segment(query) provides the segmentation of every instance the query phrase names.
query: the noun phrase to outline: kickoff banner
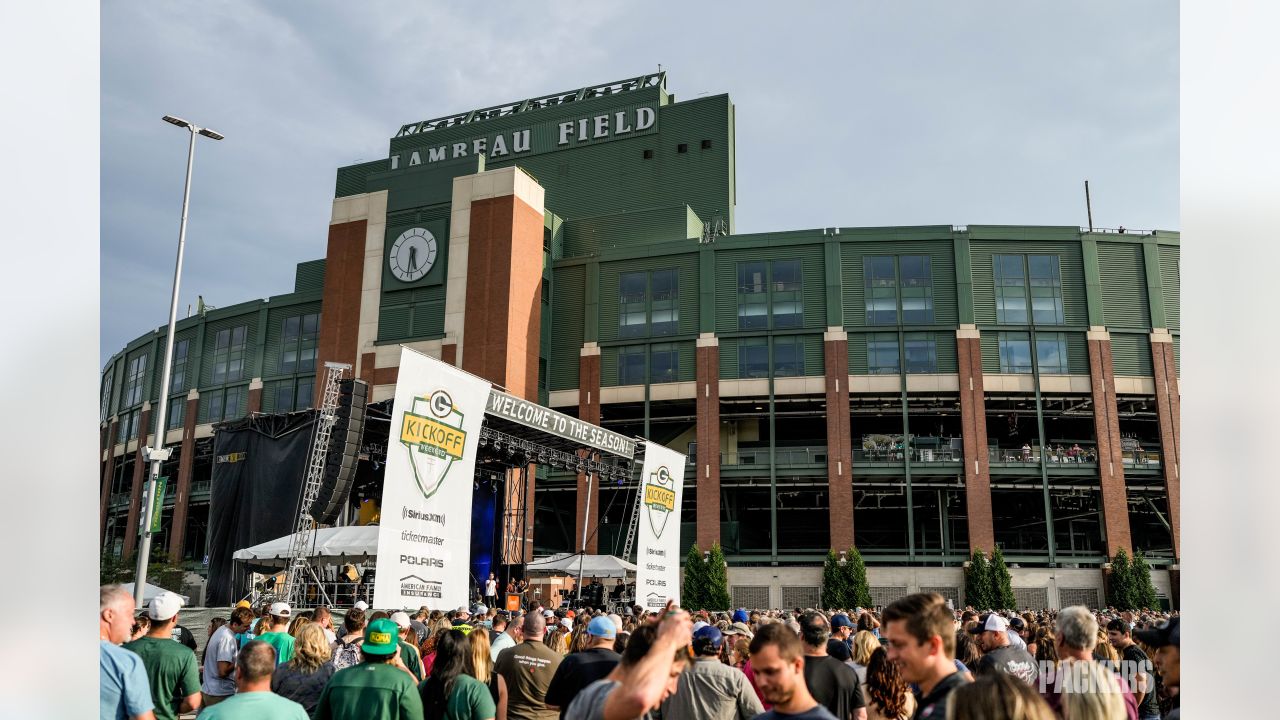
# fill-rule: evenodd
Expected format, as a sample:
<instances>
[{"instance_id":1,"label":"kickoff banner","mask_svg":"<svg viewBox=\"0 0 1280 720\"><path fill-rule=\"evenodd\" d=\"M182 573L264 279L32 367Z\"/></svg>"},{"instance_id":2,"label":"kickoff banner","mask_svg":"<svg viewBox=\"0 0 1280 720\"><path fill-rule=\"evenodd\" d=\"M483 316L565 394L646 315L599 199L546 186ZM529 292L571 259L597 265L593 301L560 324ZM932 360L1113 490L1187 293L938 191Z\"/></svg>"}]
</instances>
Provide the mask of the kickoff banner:
<instances>
[{"instance_id":1,"label":"kickoff banner","mask_svg":"<svg viewBox=\"0 0 1280 720\"><path fill-rule=\"evenodd\" d=\"M636 603L650 610L661 610L669 599L680 600L680 558L681 505L686 456L661 445L646 441L640 486L642 495L637 546Z\"/></svg>"},{"instance_id":2,"label":"kickoff banner","mask_svg":"<svg viewBox=\"0 0 1280 720\"><path fill-rule=\"evenodd\" d=\"M473 477L481 427L491 386L488 382L440 361L407 348L402 349L391 419L379 531L373 607L388 609L430 607L453 608L469 604L469 571Z\"/></svg>"}]
</instances>

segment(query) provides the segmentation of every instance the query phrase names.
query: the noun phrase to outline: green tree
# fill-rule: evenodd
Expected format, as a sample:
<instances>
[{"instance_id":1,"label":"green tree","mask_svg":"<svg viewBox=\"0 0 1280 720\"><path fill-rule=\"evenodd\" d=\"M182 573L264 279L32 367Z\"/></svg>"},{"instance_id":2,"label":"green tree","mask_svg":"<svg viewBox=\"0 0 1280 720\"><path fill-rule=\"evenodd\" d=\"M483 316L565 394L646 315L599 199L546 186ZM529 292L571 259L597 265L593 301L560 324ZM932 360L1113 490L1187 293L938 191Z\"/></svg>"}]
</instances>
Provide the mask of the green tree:
<instances>
[{"instance_id":1,"label":"green tree","mask_svg":"<svg viewBox=\"0 0 1280 720\"><path fill-rule=\"evenodd\" d=\"M721 547L718 542L712 545L710 552L706 559L705 591L706 595L706 609L716 611L726 611L730 609L731 601L728 588L727 569L727 562Z\"/></svg>"},{"instance_id":2,"label":"green tree","mask_svg":"<svg viewBox=\"0 0 1280 720\"><path fill-rule=\"evenodd\" d=\"M680 605L691 610L703 609L707 606L706 583L706 565L703 561L703 555L695 542L690 548L685 559L684 574Z\"/></svg>"},{"instance_id":3,"label":"green tree","mask_svg":"<svg viewBox=\"0 0 1280 720\"><path fill-rule=\"evenodd\" d=\"M979 548L973 551L965 575L965 604L979 611L992 609L993 604L990 591L990 568L987 557Z\"/></svg>"},{"instance_id":4,"label":"green tree","mask_svg":"<svg viewBox=\"0 0 1280 720\"><path fill-rule=\"evenodd\" d=\"M992 555L988 578L990 585L990 597L993 603L993 609L1016 610L1016 600L1012 588L1011 575L1008 569L1001 549L997 546Z\"/></svg>"},{"instance_id":5,"label":"green tree","mask_svg":"<svg viewBox=\"0 0 1280 720\"><path fill-rule=\"evenodd\" d=\"M1160 605L1151 576L1151 569L1142 551L1140 550L1134 554L1131 566L1132 583L1134 588L1134 599L1138 608L1156 609Z\"/></svg>"},{"instance_id":6,"label":"green tree","mask_svg":"<svg viewBox=\"0 0 1280 720\"><path fill-rule=\"evenodd\" d=\"M1116 553L1111 563L1111 569L1108 579L1107 603L1118 610L1135 610L1137 605L1133 580L1132 566L1127 552L1122 547Z\"/></svg>"},{"instance_id":7,"label":"green tree","mask_svg":"<svg viewBox=\"0 0 1280 720\"><path fill-rule=\"evenodd\" d=\"M132 581L134 568L130 558L119 557L108 551L104 550L100 556L100 585L107 585Z\"/></svg>"},{"instance_id":8,"label":"green tree","mask_svg":"<svg viewBox=\"0 0 1280 720\"><path fill-rule=\"evenodd\" d=\"M840 565L836 550L830 549L824 561L821 594L822 606L827 609L850 608L848 589L846 585L847 575L844 568Z\"/></svg>"},{"instance_id":9,"label":"green tree","mask_svg":"<svg viewBox=\"0 0 1280 720\"><path fill-rule=\"evenodd\" d=\"M846 608L851 609L855 607L869 608L873 604L870 593L867 579L865 562L856 547L850 547L846 557L846 562L844 569L846 576L845 583L848 595Z\"/></svg>"}]
</instances>

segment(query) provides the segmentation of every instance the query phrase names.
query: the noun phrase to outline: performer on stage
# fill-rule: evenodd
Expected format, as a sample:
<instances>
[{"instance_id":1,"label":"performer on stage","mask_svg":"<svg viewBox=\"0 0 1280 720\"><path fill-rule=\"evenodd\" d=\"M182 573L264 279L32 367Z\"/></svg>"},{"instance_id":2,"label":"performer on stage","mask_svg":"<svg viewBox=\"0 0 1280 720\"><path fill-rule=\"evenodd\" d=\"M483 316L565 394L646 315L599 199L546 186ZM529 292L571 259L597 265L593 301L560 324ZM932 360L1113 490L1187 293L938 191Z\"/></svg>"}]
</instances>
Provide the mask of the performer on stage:
<instances>
[{"instance_id":1,"label":"performer on stage","mask_svg":"<svg viewBox=\"0 0 1280 720\"><path fill-rule=\"evenodd\" d=\"M489 607L497 607L497 582L495 574L491 571L484 585L484 604Z\"/></svg>"}]
</instances>

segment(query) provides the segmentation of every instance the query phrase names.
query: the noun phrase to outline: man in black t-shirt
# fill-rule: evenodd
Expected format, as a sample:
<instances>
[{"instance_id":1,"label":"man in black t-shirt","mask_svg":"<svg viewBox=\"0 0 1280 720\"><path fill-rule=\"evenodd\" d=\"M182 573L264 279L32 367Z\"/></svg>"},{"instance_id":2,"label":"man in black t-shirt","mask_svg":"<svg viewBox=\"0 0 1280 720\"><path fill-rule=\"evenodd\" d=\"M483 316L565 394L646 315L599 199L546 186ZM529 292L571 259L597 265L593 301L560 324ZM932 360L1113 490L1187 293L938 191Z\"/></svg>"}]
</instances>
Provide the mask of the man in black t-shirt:
<instances>
[{"instance_id":1,"label":"man in black t-shirt","mask_svg":"<svg viewBox=\"0 0 1280 720\"><path fill-rule=\"evenodd\" d=\"M801 641L791 630L781 623L771 623L762 627L754 636L749 645L751 663L756 685L765 703L773 706L754 720L837 720L826 707L815 699L808 689L805 681L806 663L803 655L805 648Z\"/></svg>"},{"instance_id":2,"label":"man in black t-shirt","mask_svg":"<svg viewBox=\"0 0 1280 720\"><path fill-rule=\"evenodd\" d=\"M588 624L587 631L591 642L585 650L567 655L556 670L546 693L545 702L547 706L558 708L562 720L571 702L588 685L609 675L620 662L621 657L613 648L616 638L616 626L607 616L594 617Z\"/></svg>"},{"instance_id":3,"label":"man in black t-shirt","mask_svg":"<svg viewBox=\"0 0 1280 720\"><path fill-rule=\"evenodd\" d=\"M820 612L811 611L800 614L801 639L804 645L804 673L806 685L812 696L840 720L866 720L866 709L857 675L851 667L829 656L827 650L827 643L831 636L831 629L828 620Z\"/></svg>"},{"instance_id":4,"label":"man in black t-shirt","mask_svg":"<svg viewBox=\"0 0 1280 720\"><path fill-rule=\"evenodd\" d=\"M1159 720L1159 707L1154 689L1153 664L1145 652L1132 640L1130 624L1121 618L1114 618L1107 625L1108 642L1120 653L1122 662L1119 670L1131 689L1138 706L1139 720Z\"/></svg>"},{"instance_id":5,"label":"man in black t-shirt","mask_svg":"<svg viewBox=\"0 0 1280 720\"><path fill-rule=\"evenodd\" d=\"M1008 636L1009 625L1005 618L995 613L989 613L980 616L977 624L969 630L983 654L981 658L972 670L975 676L991 672L1003 672L1014 676L1031 686L1036 686L1038 678L1037 662L1025 649L1013 646L1010 642Z\"/></svg>"}]
</instances>

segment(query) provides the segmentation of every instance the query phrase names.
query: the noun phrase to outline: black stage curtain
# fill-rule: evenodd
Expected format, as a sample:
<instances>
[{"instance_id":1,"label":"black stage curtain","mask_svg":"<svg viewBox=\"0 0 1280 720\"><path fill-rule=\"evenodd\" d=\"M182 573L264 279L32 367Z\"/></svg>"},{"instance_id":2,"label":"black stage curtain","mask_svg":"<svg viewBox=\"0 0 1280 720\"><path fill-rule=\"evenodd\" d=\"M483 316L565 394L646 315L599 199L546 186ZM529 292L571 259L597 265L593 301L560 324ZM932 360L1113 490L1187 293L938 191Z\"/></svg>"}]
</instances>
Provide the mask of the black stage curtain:
<instances>
[{"instance_id":1,"label":"black stage curtain","mask_svg":"<svg viewBox=\"0 0 1280 720\"><path fill-rule=\"evenodd\" d=\"M215 429L211 483L208 542L209 566L207 606L233 605L247 591L246 572L236 570L233 555L236 550L291 534L295 526L316 414L314 410L280 415L257 416L218 425Z\"/></svg>"}]
</instances>

